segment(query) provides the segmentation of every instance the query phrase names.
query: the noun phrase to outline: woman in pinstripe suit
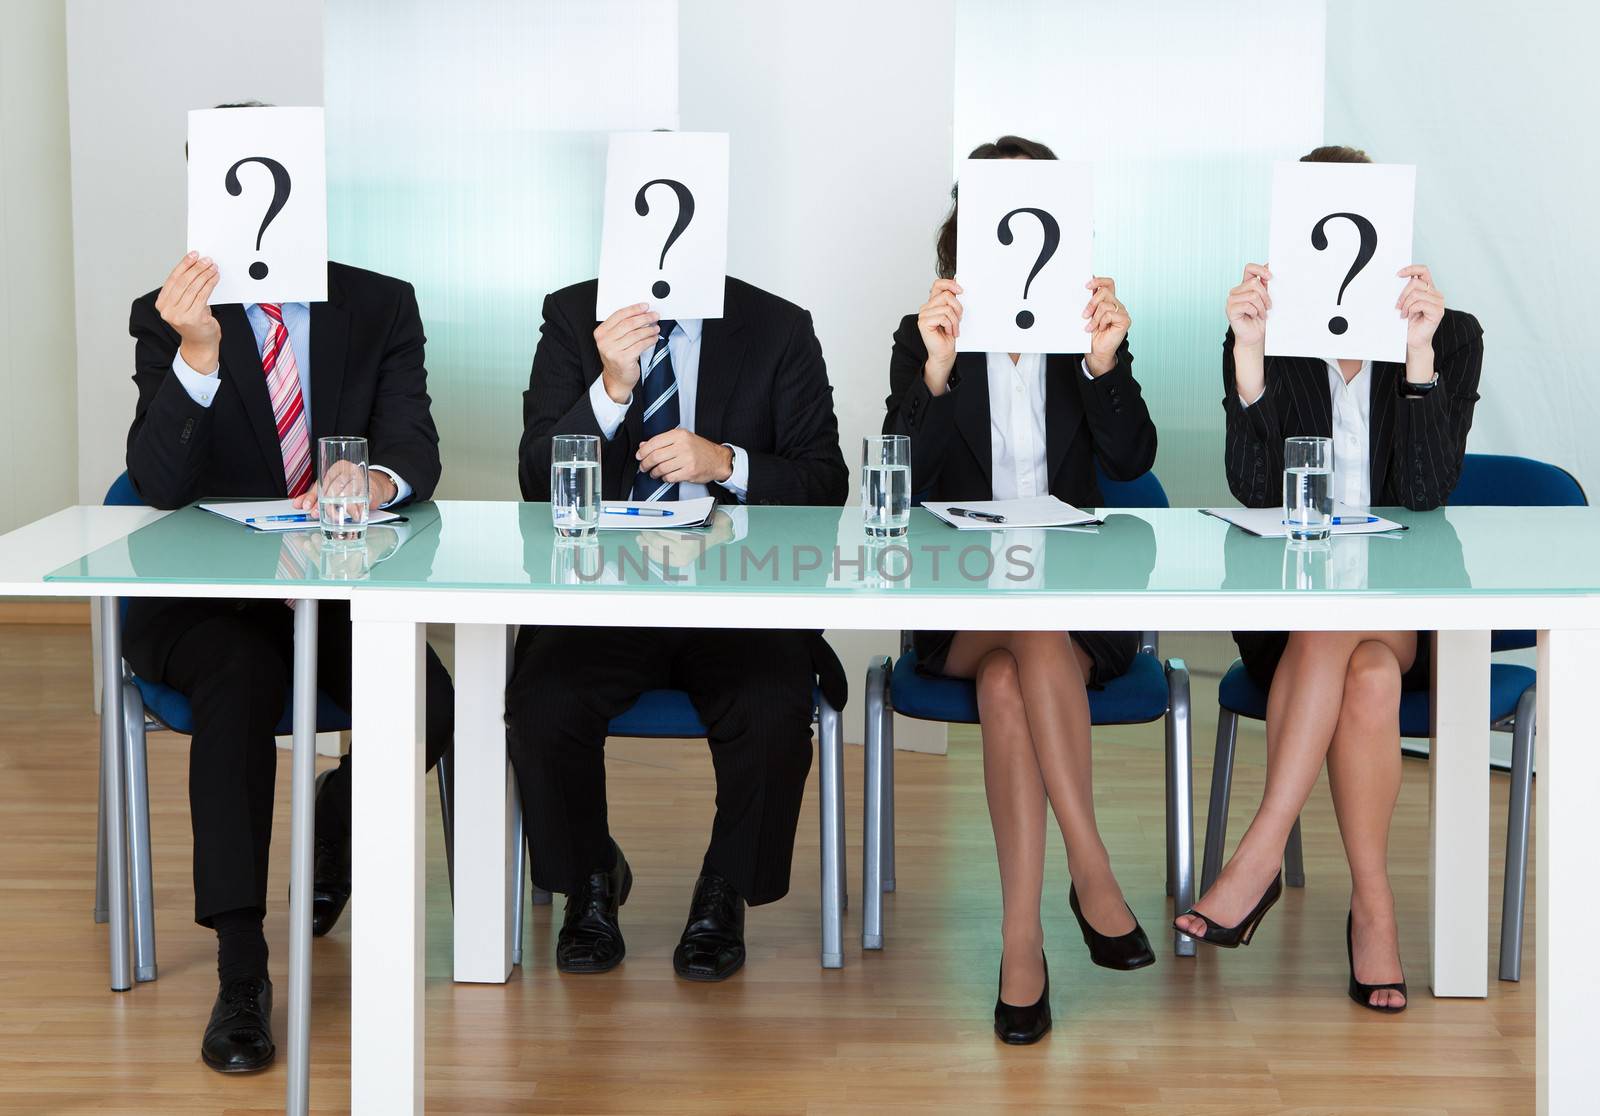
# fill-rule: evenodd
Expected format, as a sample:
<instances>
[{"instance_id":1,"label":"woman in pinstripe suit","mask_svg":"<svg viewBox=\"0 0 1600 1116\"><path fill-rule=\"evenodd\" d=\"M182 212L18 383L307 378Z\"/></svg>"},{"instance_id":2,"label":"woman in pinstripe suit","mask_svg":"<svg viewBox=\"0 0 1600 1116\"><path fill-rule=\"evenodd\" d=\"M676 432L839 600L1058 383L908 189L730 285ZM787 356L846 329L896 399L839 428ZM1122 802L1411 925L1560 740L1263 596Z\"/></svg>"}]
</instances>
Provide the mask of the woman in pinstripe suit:
<instances>
[{"instance_id":1,"label":"woman in pinstripe suit","mask_svg":"<svg viewBox=\"0 0 1600 1116\"><path fill-rule=\"evenodd\" d=\"M1364 632L1235 632L1244 667L1267 690L1268 777L1263 801L1234 855L1210 890L1175 924L1200 940L1227 947L1245 944L1280 892L1284 845L1325 761L1352 877L1349 941L1352 1000L1377 1011L1398 1012L1406 1002L1393 900L1387 873L1387 835L1400 784L1399 705L1402 691L1429 685L1428 634L1411 631ZM1397 505L1423 511L1442 505L1458 479L1478 392L1483 330L1470 314L1447 309L1427 267L1411 265L1398 274L1408 279L1395 308L1408 322L1406 363L1264 357L1264 321L1271 309L1269 269L1251 263L1226 303L1230 327L1223 353L1227 477L1234 496L1249 507L1271 507L1280 504L1284 439L1308 434L1335 440L1334 497L1349 506ZM1303 161L1368 162L1366 154L1347 148L1319 148Z\"/></svg>"}]
</instances>

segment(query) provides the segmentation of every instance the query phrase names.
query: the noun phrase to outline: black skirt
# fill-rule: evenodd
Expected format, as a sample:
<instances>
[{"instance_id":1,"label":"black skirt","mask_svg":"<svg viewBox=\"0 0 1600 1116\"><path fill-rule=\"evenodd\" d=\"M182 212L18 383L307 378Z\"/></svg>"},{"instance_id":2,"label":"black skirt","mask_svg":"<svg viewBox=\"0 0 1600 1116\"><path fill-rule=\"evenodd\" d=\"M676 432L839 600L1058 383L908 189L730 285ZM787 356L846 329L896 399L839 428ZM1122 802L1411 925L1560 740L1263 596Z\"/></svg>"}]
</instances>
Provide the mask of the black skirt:
<instances>
[{"instance_id":1,"label":"black skirt","mask_svg":"<svg viewBox=\"0 0 1600 1116\"><path fill-rule=\"evenodd\" d=\"M1138 653L1141 633L1133 632L1073 632L1069 636L1091 657L1092 665L1087 687L1100 690L1109 681L1127 672ZM956 633L952 631L913 631L913 648L917 656L917 668L920 673L936 677L943 677L947 657Z\"/></svg>"},{"instance_id":2,"label":"black skirt","mask_svg":"<svg viewBox=\"0 0 1600 1116\"><path fill-rule=\"evenodd\" d=\"M1264 691L1269 690L1279 662L1286 648L1289 636L1289 632L1233 632L1233 636L1245 668L1252 680ZM1426 690L1430 685L1432 644L1431 632L1419 631L1416 656L1412 666L1402 674L1402 689L1406 691Z\"/></svg>"}]
</instances>

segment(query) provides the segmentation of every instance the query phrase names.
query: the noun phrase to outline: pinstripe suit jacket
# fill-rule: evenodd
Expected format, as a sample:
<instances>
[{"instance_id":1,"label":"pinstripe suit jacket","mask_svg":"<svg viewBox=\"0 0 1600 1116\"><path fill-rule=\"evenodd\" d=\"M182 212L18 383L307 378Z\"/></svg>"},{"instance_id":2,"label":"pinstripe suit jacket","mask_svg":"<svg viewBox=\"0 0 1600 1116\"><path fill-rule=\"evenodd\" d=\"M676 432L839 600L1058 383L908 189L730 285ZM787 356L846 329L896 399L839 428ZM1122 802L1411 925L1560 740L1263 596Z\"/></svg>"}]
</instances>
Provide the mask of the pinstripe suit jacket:
<instances>
[{"instance_id":1,"label":"pinstripe suit jacket","mask_svg":"<svg viewBox=\"0 0 1600 1116\"><path fill-rule=\"evenodd\" d=\"M1412 510L1429 510L1443 505L1458 480L1476 402L1483 355L1482 328L1472 315L1447 308L1433 339L1438 387L1420 398L1399 395L1405 365L1395 362L1374 362L1371 367L1370 456L1372 503L1376 506L1403 506ZM1283 441L1290 436L1332 436L1332 403L1326 362L1319 358L1268 357L1265 362L1265 391L1261 398L1246 409L1236 393L1232 330L1228 331L1223 348L1224 408L1226 419L1225 469L1231 493L1246 507L1272 507L1282 502Z\"/></svg>"}]
</instances>

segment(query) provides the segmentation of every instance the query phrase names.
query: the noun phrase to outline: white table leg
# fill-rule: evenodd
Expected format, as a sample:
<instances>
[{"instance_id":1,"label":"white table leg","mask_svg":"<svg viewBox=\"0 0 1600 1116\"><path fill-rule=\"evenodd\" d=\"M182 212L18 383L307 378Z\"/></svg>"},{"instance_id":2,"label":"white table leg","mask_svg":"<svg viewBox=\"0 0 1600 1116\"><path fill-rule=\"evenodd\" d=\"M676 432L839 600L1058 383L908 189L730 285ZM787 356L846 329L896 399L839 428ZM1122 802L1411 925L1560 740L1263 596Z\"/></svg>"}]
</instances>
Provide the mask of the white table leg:
<instances>
[{"instance_id":1,"label":"white table leg","mask_svg":"<svg viewBox=\"0 0 1600 1116\"><path fill-rule=\"evenodd\" d=\"M351 1111L393 1116L424 1111L425 853L423 778L423 628L420 624L360 618L353 618L353 731L362 762L352 764L352 874L354 895L351 943Z\"/></svg>"},{"instance_id":2,"label":"white table leg","mask_svg":"<svg viewBox=\"0 0 1600 1116\"><path fill-rule=\"evenodd\" d=\"M1594 815L1600 800L1600 751L1594 739L1595 679L1600 662L1600 631L1557 630L1539 633L1536 754L1537 808L1536 1108L1541 1116L1595 1111L1593 1034L1596 1002L1600 1000L1600 956L1594 948L1594 929L1600 922L1600 892L1595 888L1593 866Z\"/></svg>"},{"instance_id":3,"label":"white table leg","mask_svg":"<svg viewBox=\"0 0 1600 1116\"><path fill-rule=\"evenodd\" d=\"M518 833L512 823L515 810L514 789L506 758L504 712L505 683L509 664L508 628L503 625L461 624L455 628L455 678L454 953L454 980L462 982L504 983L512 969L512 912L518 897L515 856Z\"/></svg>"},{"instance_id":4,"label":"white table leg","mask_svg":"<svg viewBox=\"0 0 1600 1116\"><path fill-rule=\"evenodd\" d=\"M1442 997L1485 997L1487 993L1489 808L1489 711L1488 688L1490 637L1488 631L1437 632L1433 665L1433 733L1430 744L1430 975L1433 994Z\"/></svg>"}]
</instances>

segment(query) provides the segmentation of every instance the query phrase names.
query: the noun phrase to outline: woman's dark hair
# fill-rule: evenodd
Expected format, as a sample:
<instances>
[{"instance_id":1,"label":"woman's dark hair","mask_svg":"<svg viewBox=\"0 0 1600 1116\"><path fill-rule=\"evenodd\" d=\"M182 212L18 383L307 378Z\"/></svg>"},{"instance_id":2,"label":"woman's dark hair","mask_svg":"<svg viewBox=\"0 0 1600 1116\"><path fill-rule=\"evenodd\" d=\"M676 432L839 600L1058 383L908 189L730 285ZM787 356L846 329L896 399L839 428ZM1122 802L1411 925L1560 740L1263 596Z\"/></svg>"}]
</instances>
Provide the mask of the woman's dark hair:
<instances>
[{"instance_id":1,"label":"woman's dark hair","mask_svg":"<svg viewBox=\"0 0 1600 1116\"><path fill-rule=\"evenodd\" d=\"M1302 157L1300 161L1320 163L1372 163L1371 159L1364 150L1342 145L1331 145L1318 147Z\"/></svg>"},{"instance_id":2,"label":"woman's dark hair","mask_svg":"<svg viewBox=\"0 0 1600 1116\"><path fill-rule=\"evenodd\" d=\"M1058 158L1050 148L1041 143L1013 135L1005 135L993 142L981 144L972 151L968 157L974 159L1026 158L1040 160L1054 160ZM958 197L959 182L952 187L950 212L939 230L936 242L936 270L939 277L949 279L955 277L956 259Z\"/></svg>"}]
</instances>

